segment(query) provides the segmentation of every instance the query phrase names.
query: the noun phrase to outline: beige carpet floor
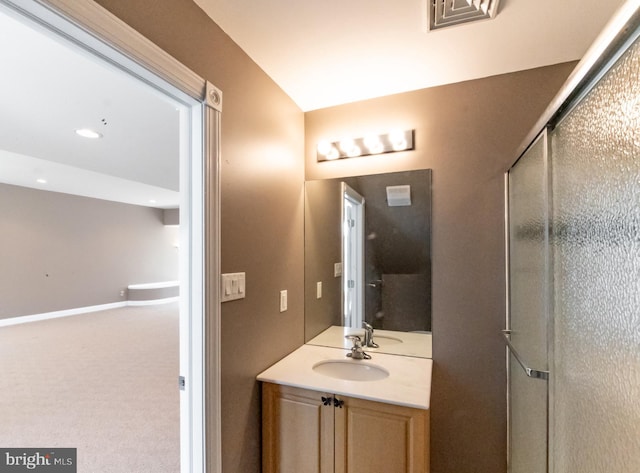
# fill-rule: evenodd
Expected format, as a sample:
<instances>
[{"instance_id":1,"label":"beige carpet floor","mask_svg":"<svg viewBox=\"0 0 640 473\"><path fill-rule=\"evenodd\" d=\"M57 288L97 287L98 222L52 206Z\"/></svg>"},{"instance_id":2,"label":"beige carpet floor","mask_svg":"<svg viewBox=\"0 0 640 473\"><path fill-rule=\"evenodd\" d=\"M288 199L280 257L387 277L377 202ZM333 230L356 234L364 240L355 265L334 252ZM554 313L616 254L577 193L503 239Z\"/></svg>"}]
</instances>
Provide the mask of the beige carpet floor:
<instances>
[{"instance_id":1,"label":"beige carpet floor","mask_svg":"<svg viewBox=\"0 0 640 473\"><path fill-rule=\"evenodd\" d=\"M179 370L179 333L178 307L176 303L154 306L130 307L0 328L0 446L38 448L61 447L77 448L78 473L179 473L179 395L177 379Z\"/></svg>"}]
</instances>

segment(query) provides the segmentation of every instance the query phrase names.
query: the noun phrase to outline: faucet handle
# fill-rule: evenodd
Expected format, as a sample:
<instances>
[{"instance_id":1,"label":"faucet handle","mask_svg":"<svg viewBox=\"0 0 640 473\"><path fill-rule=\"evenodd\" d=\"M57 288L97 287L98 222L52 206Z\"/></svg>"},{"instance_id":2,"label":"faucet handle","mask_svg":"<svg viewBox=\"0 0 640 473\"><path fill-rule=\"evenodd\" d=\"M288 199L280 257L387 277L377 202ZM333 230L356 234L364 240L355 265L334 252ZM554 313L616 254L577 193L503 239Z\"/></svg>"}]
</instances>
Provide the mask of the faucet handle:
<instances>
[{"instance_id":1,"label":"faucet handle","mask_svg":"<svg viewBox=\"0 0 640 473\"><path fill-rule=\"evenodd\" d=\"M361 339L358 335L346 335L345 338L350 340L353 342L353 346L350 352L346 354L346 356L355 359L371 359L370 355L364 352Z\"/></svg>"},{"instance_id":2,"label":"faucet handle","mask_svg":"<svg viewBox=\"0 0 640 473\"><path fill-rule=\"evenodd\" d=\"M374 330L373 326L365 321L364 320L362 325L365 330L365 339L364 344L366 347L375 348L379 348L379 345L373 341L373 334Z\"/></svg>"},{"instance_id":3,"label":"faucet handle","mask_svg":"<svg viewBox=\"0 0 640 473\"><path fill-rule=\"evenodd\" d=\"M362 341L359 335L347 335L346 334L345 339L351 340L353 344L353 348L361 348L362 346Z\"/></svg>"}]
</instances>

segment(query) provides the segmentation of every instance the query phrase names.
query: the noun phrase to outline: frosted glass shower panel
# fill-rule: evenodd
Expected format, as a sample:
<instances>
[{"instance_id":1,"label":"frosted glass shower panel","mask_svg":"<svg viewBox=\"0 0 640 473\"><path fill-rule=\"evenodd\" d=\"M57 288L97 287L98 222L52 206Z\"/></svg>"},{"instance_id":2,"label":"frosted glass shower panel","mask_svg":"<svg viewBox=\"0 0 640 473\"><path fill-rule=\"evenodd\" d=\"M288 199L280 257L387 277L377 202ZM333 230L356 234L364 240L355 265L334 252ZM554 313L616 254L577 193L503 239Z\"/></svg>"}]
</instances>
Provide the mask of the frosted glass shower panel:
<instances>
[{"instance_id":1,"label":"frosted glass shower panel","mask_svg":"<svg viewBox=\"0 0 640 473\"><path fill-rule=\"evenodd\" d=\"M510 317L511 341L525 361L532 367L542 370L547 370L547 331L549 275L548 266L548 223L549 217L547 183L547 139L545 131L533 144L509 172L509 241L510 305L509 309Z\"/></svg>"},{"instance_id":2,"label":"frosted glass shower panel","mask_svg":"<svg viewBox=\"0 0 640 473\"><path fill-rule=\"evenodd\" d=\"M632 46L589 94L552 132L552 248L554 272L554 364L552 368L553 458L555 473L636 473L640 471L640 52L637 44Z\"/></svg>"},{"instance_id":3,"label":"frosted glass shower panel","mask_svg":"<svg viewBox=\"0 0 640 473\"><path fill-rule=\"evenodd\" d=\"M520 363L537 370L547 370L548 259L547 142L546 131L534 143L509 172L508 218L509 224L509 316L510 342L521 358L519 362L511 351L509 361L509 472L514 473L541 473L547 471L547 406L548 386L545 380L528 377Z\"/></svg>"}]
</instances>

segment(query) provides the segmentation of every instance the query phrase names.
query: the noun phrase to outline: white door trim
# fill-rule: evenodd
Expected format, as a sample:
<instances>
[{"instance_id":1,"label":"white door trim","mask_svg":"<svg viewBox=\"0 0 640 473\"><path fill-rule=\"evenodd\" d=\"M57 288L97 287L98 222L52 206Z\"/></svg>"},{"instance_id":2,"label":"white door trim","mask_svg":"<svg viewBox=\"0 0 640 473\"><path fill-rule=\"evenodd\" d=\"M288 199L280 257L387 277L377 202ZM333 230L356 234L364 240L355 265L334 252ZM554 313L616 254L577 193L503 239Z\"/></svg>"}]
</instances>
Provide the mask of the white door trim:
<instances>
[{"instance_id":1,"label":"white door trim","mask_svg":"<svg viewBox=\"0 0 640 473\"><path fill-rule=\"evenodd\" d=\"M343 324L355 328L361 328L364 320L364 215L365 198L343 181L341 185L342 195L341 201L342 223L342 253L343 275ZM353 231L345 228L347 216L346 211L346 201L350 202L355 212L353 216ZM351 258L348 257L347 243L345 237L348 233L351 237L351 243L355 243L355 250ZM347 324L347 306L353 307L352 316ZM353 287L349 287L349 279L353 280ZM350 304L346 303L349 299Z\"/></svg>"}]
</instances>

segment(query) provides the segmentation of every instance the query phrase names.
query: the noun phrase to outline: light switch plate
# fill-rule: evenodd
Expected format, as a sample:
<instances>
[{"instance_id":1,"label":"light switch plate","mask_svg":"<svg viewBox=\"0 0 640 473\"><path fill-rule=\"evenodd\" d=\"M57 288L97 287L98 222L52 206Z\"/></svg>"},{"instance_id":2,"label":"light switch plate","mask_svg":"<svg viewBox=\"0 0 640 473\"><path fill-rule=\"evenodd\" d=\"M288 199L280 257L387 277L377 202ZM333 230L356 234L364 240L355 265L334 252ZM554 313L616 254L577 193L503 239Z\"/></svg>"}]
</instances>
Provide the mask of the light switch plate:
<instances>
[{"instance_id":1,"label":"light switch plate","mask_svg":"<svg viewBox=\"0 0 640 473\"><path fill-rule=\"evenodd\" d=\"M334 277L340 277L342 274L342 262L338 262L340 263L334 263Z\"/></svg>"},{"instance_id":2,"label":"light switch plate","mask_svg":"<svg viewBox=\"0 0 640 473\"><path fill-rule=\"evenodd\" d=\"M287 296L287 290L284 290L280 291L280 312L283 312L287 310L288 303Z\"/></svg>"},{"instance_id":3,"label":"light switch plate","mask_svg":"<svg viewBox=\"0 0 640 473\"><path fill-rule=\"evenodd\" d=\"M245 278L245 272L239 272L237 273L226 273L221 275L221 302L225 302L233 300L241 299L246 297Z\"/></svg>"}]
</instances>

